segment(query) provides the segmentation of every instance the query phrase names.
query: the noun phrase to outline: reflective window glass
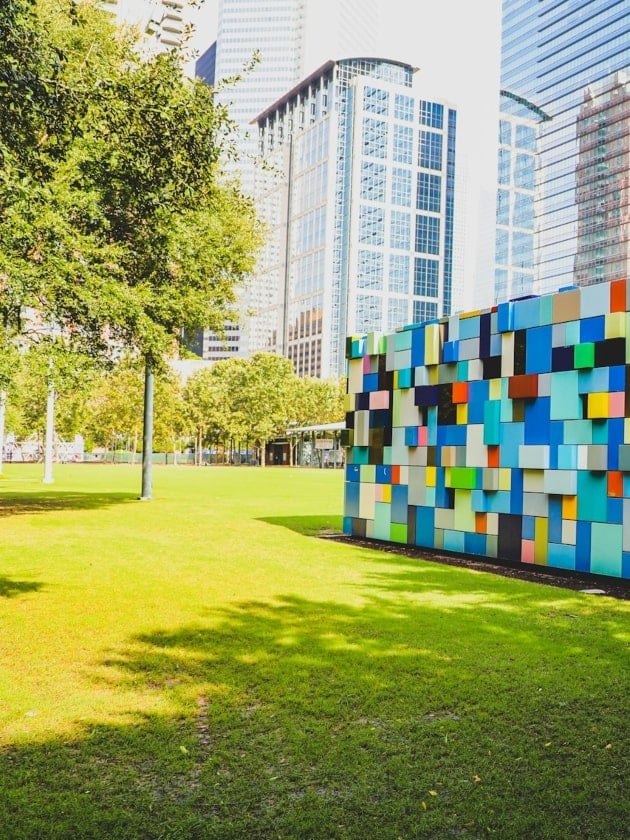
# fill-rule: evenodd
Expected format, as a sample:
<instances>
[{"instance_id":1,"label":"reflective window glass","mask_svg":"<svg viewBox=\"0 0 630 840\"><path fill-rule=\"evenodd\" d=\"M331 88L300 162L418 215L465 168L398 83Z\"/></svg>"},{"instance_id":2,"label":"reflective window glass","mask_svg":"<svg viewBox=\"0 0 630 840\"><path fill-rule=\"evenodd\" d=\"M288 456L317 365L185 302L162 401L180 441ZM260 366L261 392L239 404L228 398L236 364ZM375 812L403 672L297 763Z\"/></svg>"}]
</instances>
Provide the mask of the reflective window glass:
<instances>
[{"instance_id":1,"label":"reflective window glass","mask_svg":"<svg viewBox=\"0 0 630 840\"><path fill-rule=\"evenodd\" d=\"M412 170L397 167L392 171L391 203L397 206L412 207Z\"/></svg>"},{"instance_id":2,"label":"reflective window glass","mask_svg":"<svg viewBox=\"0 0 630 840\"><path fill-rule=\"evenodd\" d=\"M441 176L430 174L431 173L419 172L417 182L418 186L417 193L417 209L432 212L440 212L441 206Z\"/></svg>"},{"instance_id":3,"label":"reflective window glass","mask_svg":"<svg viewBox=\"0 0 630 840\"><path fill-rule=\"evenodd\" d=\"M361 198L376 201L384 201L385 197L386 173L386 165L370 161L363 161L361 175Z\"/></svg>"},{"instance_id":4,"label":"reflective window glass","mask_svg":"<svg viewBox=\"0 0 630 840\"><path fill-rule=\"evenodd\" d=\"M387 125L384 121L371 118L365 118L363 129L363 155L383 158L386 156L387 148Z\"/></svg>"},{"instance_id":5,"label":"reflective window glass","mask_svg":"<svg viewBox=\"0 0 630 840\"><path fill-rule=\"evenodd\" d=\"M437 302L417 301L413 301L413 323L420 323L437 318Z\"/></svg>"},{"instance_id":6,"label":"reflective window glass","mask_svg":"<svg viewBox=\"0 0 630 840\"><path fill-rule=\"evenodd\" d=\"M409 289L409 256L397 254L390 254L389 261L389 280L388 287L390 292L407 294Z\"/></svg>"},{"instance_id":7,"label":"reflective window glass","mask_svg":"<svg viewBox=\"0 0 630 840\"><path fill-rule=\"evenodd\" d=\"M395 94L395 105L394 116L398 119L409 121L413 121L414 101L412 97L400 94Z\"/></svg>"},{"instance_id":8,"label":"reflective window glass","mask_svg":"<svg viewBox=\"0 0 630 840\"><path fill-rule=\"evenodd\" d=\"M381 290L383 287L383 252L360 249L358 255L358 286L361 288L368 288Z\"/></svg>"},{"instance_id":9,"label":"reflective window glass","mask_svg":"<svg viewBox=\"0 0 630 840\"><path fill-rule=\"evenodd\" d=\"M496 218L497 224L510 225L510 191L502 189L498 189L497 196Z\"/></svg>"},{"instance_id":10,"label":"reflective window glass","mask_svg":"<svg viewBox=\"0 0 630 840\"><path fill-rule=\"evenodd\" d=\"M374 245L384 245L384 212L382 208L373 206L361 205L359 215L359 242L368 243Z\"/></svg>"},{"instance_id":11,"label":"reflective window glass","mask_svg":"<svg viewBox=\"0 0 630 840\"><path fill-rule=\"evenodd\" d=\"M409 126L395 124L393 130L393 157L395 161L409 164L413 164L413 128Z\"/></svg>"},{"instance_id":12,"label":"reflective window glass","mask_svg":"<svg viewBox=\"0 0 630 840\"><path fill-rule=\"evenodd\" d=\"M441 134L434 132L422 131L420 135L419 164L422 167L439 171L442 167L442 154L443 138Z\"/></svg>"},{"instance_id":13,"label":"reflective window glass","mask_svg":"<svg viewBox=\"0 0 630 840\"><path fill-rule=\"evenodd\" d=\"M425 258L416 258L414 268L414 294L421 296L438 297L439 275L439 261Z\"/></svg>"},{"instance_id":14,"label":"reflective window glass","mask_svg":"<svg viewBox=\"0 0 630 840\"><path fill-rule=\"evenodd\" d=\"M416 219L416 225L415 248L417 252L437 255L440 251L440 218L422 215L418 215Z\"/></svg>"},{"instance_id":15,"label":"reflective window glass","mask_svg":"<svg viewBox=\"0 0 630 840\"><path fill-rule=\"evenodd\" d=\"M411 246L411 217L409 213L393 210L391 214L390 227L390 247L409 250Z\"/></svg>"},{"instance_id":16,"label":"reflective window glass","mask_svg":"<svg viewBox=\"0 0 630 840\"><path fill-rule=\"evenodd\" d=\"M367 86L364 91L364 107L366 111L381 114L386 114L388 109L388 100L389 96L388 91L375 87Z\"/></svg>"},{"instance_id":17,"label":"reflective window glass","mask_svg":"<svg viewBox=\"0 0 630 840\"><path fill-rule=\"evenodd\" d=\"M420 123L426 126L439 129L443 129L443 106L437 103L421 100L420 103Z\"/></svg>"}]
</instances>

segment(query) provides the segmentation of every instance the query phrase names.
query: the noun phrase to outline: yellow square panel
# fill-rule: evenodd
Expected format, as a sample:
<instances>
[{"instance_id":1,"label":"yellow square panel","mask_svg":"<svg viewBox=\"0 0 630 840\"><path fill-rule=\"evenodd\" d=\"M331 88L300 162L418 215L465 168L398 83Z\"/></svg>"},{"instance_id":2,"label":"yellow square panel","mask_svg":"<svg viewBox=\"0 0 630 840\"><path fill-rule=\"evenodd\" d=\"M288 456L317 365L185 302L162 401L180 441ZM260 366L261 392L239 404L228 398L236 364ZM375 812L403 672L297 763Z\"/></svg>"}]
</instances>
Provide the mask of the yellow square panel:
<instances>
[{"instance_id":1,"label":"yellow square panel","mask_svg":"<svg viewBox=\"0 0 630 840\"><path fill-rule=\"evenodd\" d=\"M499 490L504 490L511 491L511 468L499 468Z\"/></svg>"},{"instance_id":2,"label":"yellow square panel","mask_svg":"<svg viewBox=\"0 0 630 840\"><path fill-rule=\"evenodd\" d=\"M607 418L609 415L609 394L606 392L597 392L588 394L588 419Z\"/></svg>"}]
</instances>

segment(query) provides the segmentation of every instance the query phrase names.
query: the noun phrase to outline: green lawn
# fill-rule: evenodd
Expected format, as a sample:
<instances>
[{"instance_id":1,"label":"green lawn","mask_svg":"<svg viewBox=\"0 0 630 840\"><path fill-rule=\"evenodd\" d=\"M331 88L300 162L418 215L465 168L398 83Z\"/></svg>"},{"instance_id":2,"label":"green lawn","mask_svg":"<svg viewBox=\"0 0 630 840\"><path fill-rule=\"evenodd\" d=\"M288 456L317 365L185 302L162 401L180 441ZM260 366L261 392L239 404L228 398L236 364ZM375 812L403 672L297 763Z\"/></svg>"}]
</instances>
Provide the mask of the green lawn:
<instances>
[{"instance_id":1,"label":"green lawn","mask_svg":"<svg viewBox=\"0 0 630 840\"><path fill-rule=\"evenodd\" d=\"M42 466L9 465L0 479L0 838L139 838L358 838L501 838L507 840L614 840L628 837L628 603L315 538L340 527L344 476L338 471L237 468L155 468L153 502L139 502L139 467L84 465L55 467L55 485L41 484Z\"/></svg>"}]
</instances>

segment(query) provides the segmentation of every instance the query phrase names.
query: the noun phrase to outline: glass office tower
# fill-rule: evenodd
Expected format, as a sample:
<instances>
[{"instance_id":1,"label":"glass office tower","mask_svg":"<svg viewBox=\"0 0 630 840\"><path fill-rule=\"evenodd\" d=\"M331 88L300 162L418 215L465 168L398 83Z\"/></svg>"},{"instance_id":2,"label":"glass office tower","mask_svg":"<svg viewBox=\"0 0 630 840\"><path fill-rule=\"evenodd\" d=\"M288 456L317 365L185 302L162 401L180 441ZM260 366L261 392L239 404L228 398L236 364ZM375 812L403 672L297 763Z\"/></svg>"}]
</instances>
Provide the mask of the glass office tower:
<instances>
[{"instance_id":1,"label":"glass office tower","mask_svg":"<svg viewBox=\"0 0 630 840\"><path fill-rule=\"evenodd\" d=\"M586 238L579 204L587 199L584 170L584 158L580 159L582 111L595 90L609 87L617 72L630 67L630 17L627 0L541 0L532 3L521 0L503 0L501 88L514 100L529 103L542 117L537 128L538 155L535 179L535 236L533 240L532 262L538 283L534 291L547 292L578 282L584 284L614 279L617 274L617 263L609 257L609 247L603 240L605 236ZM608 139L600 138L601 153L610 166L612 152L604 148L608 142L616 144L618 132L613 123L624 118L619 110L607 116ZM603 166L598 170L590 168L588 190L597 192L607 177ZM614 245L621 259L629 247L627 229ZM627 203L620 211L629 212Z\"/></svg>"},{"instance_id":2,"label":"glass office tower","mask_svg":"<svg viewBox=\"0 0 630 840\"><path fill-rule=\"evenodd\" d=\"M269 236L248 296L254 312L249 324L251 349L273 351L291 358L298 374L327 378L345 373L345 337L354 334L390 332L401 326L450 314L454 284L453 239L456 196L455 181L456 111L446 103L425 99L414 82L414 68L400 62L360 58L327 62L259 116L260 150L268 168L261 171L256 190L257 205L268 226Z\"/></svg>"},{"instance_id":3,"label":"glass office tower","mask_svg":"<svg viewBox=\"0 0 630 840\"><path fill-rule=\"evenodd\" d=\"M219 0L217 37L213 70L213 83L221 84L223 80L240 77L238 83L224 87L217 94L219 101L230 105L230 115L240 127L239 151L243 159L230 170L239 173L245 192L252 192L254 175L253 161L257 150L257 136L250 124L255 117L332 54L352 54L356 47L362 54L376 47L379 30L379 0L268 0ZM197 62L196 73L207 79L203 63ZM251 63L255 54L258 62L245 73L242 68Z\"/></svg>"}]
</instances>

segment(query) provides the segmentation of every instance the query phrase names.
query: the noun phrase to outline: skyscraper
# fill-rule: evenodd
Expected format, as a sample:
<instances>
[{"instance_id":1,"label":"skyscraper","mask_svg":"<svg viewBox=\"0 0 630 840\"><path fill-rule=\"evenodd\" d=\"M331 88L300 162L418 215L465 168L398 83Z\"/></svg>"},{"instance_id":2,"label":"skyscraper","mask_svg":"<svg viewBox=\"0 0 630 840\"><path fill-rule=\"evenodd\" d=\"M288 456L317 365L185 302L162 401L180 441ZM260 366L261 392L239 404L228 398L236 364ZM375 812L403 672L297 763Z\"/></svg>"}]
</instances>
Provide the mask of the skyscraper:
<instances>
[{"instance_id":1,"label":"skyscraper","mask_svg":"<svg viewBox=\"0 0 630 840\"><path fill-rule=\"evenodd\" d=\"M405 63L368 58L354 58L327 62L258 116L261 151L268 168L261 169L256 189L257 202L270 233L252 282L249 301L255 313L250 322L250 349L277 352L291 359L298 374L325 377L341 375L345 369L345 341L349 334L390 332L406 324L450 314L454 281L453 250L454 243L456 110L446 103L423 98L421 84L414 84L414 69Z\"/></svg>"},{"instance_id":2,"label":"skyscraper","mask_svg":"<svg viewBox=\"0 0 630 840\"><path fill-rule=\"evenodd\" d=\"M580 142L585 142L580 126L588 92L607 85L616 72L630 67L630 16L626 0L538 0L532 3L521 0L503 0L501 88L515 101L528 104L543 117L538 125L538 160L535 179L535 236L531 258L540 293L579 282L584 284L615 279L617 268L613 260L602 264L602 239L585 237L584 218L580 221L579 205L585 200L585 163L580 158ZM605 190L606 174L603 158L600 169L589 168L589 191ZM614 117L610 112L606 131L611 142L618 142L614 123L623 119L620 112ZM627 228L615 245L619 252L628 249ZM604 137L600 137L601 154L610 162ZM516 158L509 159L505 151L503 166L515 166ZM619 211L627 214L628 204ZM502 248L500 236L496 246Z\"/></svg>"},{"instance_id":3,"label":"skyscraper","mask_svg":"<svg viewBox=\"0 0 630 840\"><path fill-rule=\"evenodd\" d=\"M259 0L219 0L217 35L212 81L208 77L206 54L197 63L197 73L207 80L220 85L225 80L240 77L236 85L228 85L217 92L218 101L230 104L230 114L240 128L239 150L243 158L238 165L238 171L245 191L252 192L254 172L253 162L258 146L257 131L250 126L254 118L330 55L374 53L378 36L380 3L376 0L294 0L268 0L262 5ZM248 71L242 72L255 58L255 63Z\"/></svg>"},{"instance_id":4,"label":"skyscraper","mask_svg":"<svg viewBox=\"0 0 630 840\"><path fill-rule=\"evenodd\" d=\"M454 104L450 110L457 111L457 158L453 188L458 200L449 223L451 253L448 260L449 282L440 281L438 298L414 296L415 280L407 288L408 300L396 299L400 317L409 321L449 310L460 311L480 305L477 293L482 286L490 295L493 285L494 224L493 220L496 185L496 132L498 105L501 0L484 0L483 6L462 5L460 0L442 0L440 4L412 3L403 0L267 0L263 6L254 0L218 0L217 43L203 53L195 70L210 83L221 87L221 81L239 73L257 49L262 60L238 84L225 86L218 94L248 137L239 146L249 160L232 165L231 171L239 174L246 192L253 192L258 133L255 118L301 85L302 81L330 60L365 56L421 69L416 75L425 101ZM275 278L267 291L257 282L243 295L243 313L269 304L279 281ZM381 309L381 328L391 329L395 297L392 293ZM244 337L256 337L252 346L260 347L259 322L247 325L250 316L243 315ZM256 193L256 206L279 199L278 195ZM469 34L472 27L483 32L483 52ZM347 301L350 308L364 298L351 296ZM287 346L278 332L276 347ZM239 352L250 352L244 344ZM428 286L435 288L433 276Z\"/></svg>"},{"instance_id":5,"label":"skyscraper","mask_svg":"<svg viewBox=\"0 0 630 840\"><path fill-rule=\"evenodd\" d=\"M578 285L588 285L612 278L626 278L630 276L630 73L619 71L597 86L587 88L577 123L578 157L576 172L576 200L578 213L577 250L575 261L575 280Z\"/></svg>"},{"instance_id":6,"label":"skyscraper","mask_svg":"<svg viewBox=\"0 0 630 840\"><path fill-rule=\"evenodd\" d=\"M537 291L538 285L534 264L536 182L536 166L538 154L538 125L548 117L538 108L523 98L512 94L508 91L502 91L499 131L498 184L496 214L495 268L494 302L499 302L523 296Z\"/></svg>"}]
</instances>

